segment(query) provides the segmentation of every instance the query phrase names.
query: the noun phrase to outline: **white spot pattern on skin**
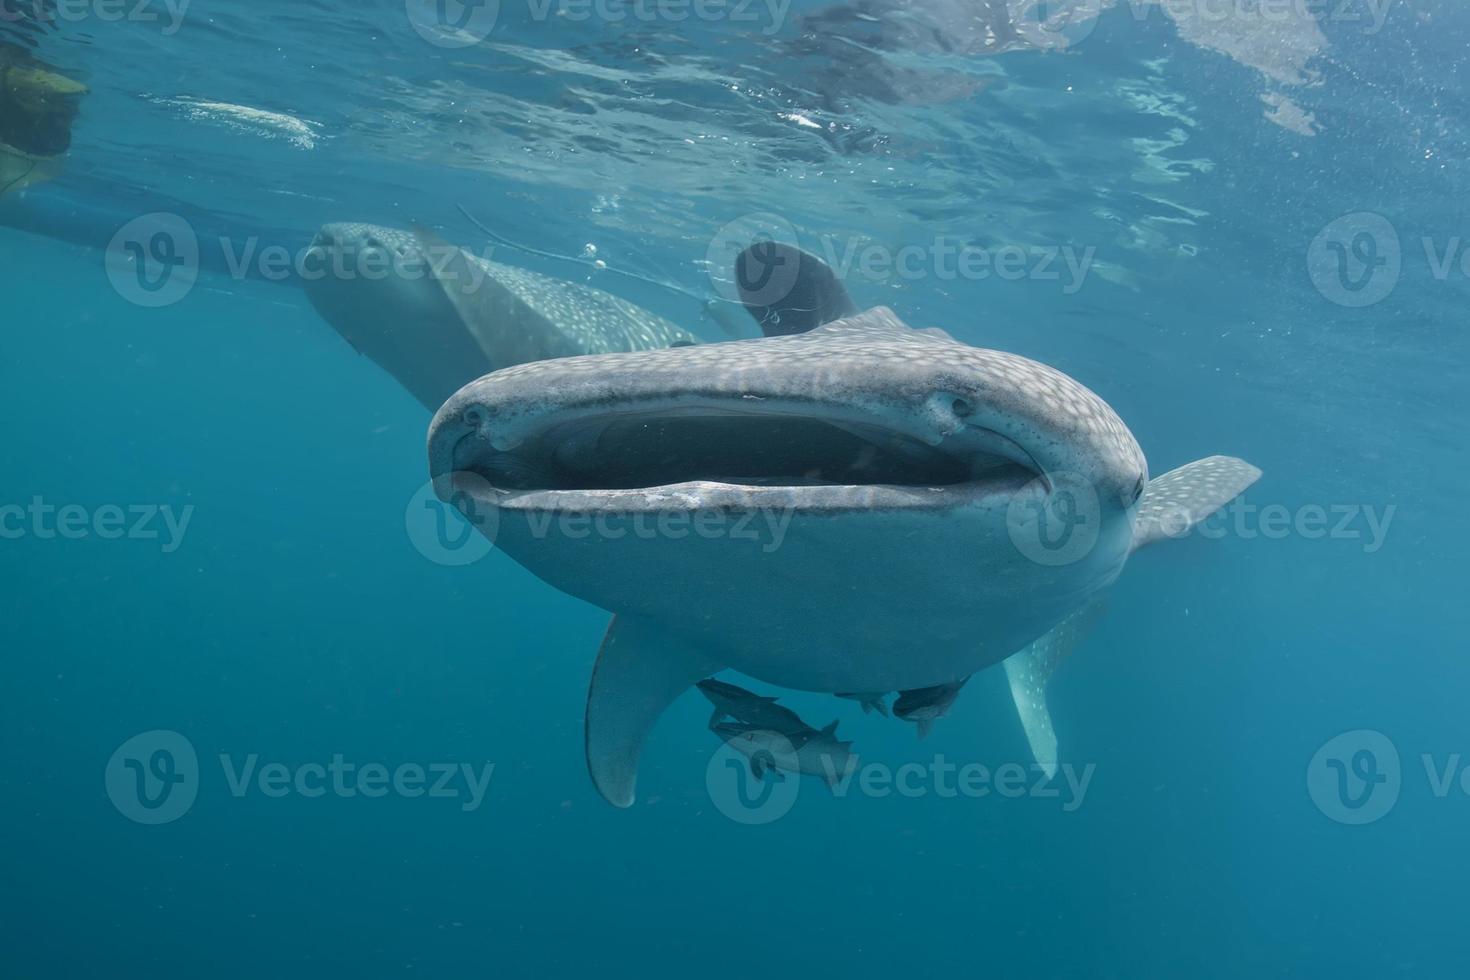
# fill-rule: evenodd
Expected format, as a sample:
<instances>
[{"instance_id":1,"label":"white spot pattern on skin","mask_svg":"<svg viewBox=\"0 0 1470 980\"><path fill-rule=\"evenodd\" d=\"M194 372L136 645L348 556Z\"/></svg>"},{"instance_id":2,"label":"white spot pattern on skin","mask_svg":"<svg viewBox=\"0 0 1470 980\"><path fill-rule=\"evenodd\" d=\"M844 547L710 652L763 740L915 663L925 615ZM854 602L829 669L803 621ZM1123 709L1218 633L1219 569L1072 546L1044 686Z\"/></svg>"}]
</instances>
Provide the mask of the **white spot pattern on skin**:
<instances>
[{"instance_id":1,"label":"white spot pattern on skin","mask_svg":"<svg viewBox=\"0 0 1470 980\"><path fill-rule=\"evenodd\" d=\"M618 297L586 285L553 279L529 271L471 256L494 279L513 293L524 304L560 329L574 349L586 354L644 350L669 347L678 342L697 343L699 339L670 322Z\"/></svg>"},{"instance_id":2,"label":"white spot pattern on skin","mask_svg":"<svg viewBox=\"0 0 1470 980\"><path fill-rule=\"evenodd\" d=\"M1163 538L1179 537L1245 490L1261 476L1261 470L1235 457L1213 456L1186 465L1162 475L1148 484L1134 522L1134 544L1136 548Z\"/></svg>"},{"instance_id":3,"label":"white spot pattern on skin","mask_svg":"<svg viewBox=\"0 0 1470 980\"><path fill-rule=\"evenodd\" d=\"M698 343L700 339L667 320L595 287L557 279L466 253L466 257L483 271L488 278L508 291L521 306L524 330L515 339L530 345L525 351L537 359L565 355L568 350L582 355L667 348L676 343ZM350 253L366 251L371 240L408 262L424 260L424 249L417 234L409 231L360 223L336 223L328 226L335 240ZM525 325L538 316L555 333L547 335ZM363 280L358 286L392 282L388 279ZM493 358L497 352L487 351Z\"/></svg>"}]
</instances>

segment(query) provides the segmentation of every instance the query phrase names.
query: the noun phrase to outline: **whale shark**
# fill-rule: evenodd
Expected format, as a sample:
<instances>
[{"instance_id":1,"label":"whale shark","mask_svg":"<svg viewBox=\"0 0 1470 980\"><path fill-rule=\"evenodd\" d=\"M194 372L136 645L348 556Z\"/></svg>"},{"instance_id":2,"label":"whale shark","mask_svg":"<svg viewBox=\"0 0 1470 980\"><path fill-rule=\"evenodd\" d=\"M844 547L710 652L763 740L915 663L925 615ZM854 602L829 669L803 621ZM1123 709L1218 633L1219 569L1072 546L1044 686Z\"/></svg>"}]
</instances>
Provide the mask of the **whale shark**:
<instances>
[{"instance_id":1,"label":"whale shark","mask_svg":"<svg viewBox=\"0 0 1470 980\"><path fill-rule=\"evenodd\" d=\"M874 307L798 333L691 347L575 357L517 365L472 381L446 401L431 422L427 449L435 490L488 533L502 551L549 584L614 614L593 669L585 716L585 753L593 784L615 807L633 804L640 749L663 710L691 685L727 668L784 688L826 693L903 691L957 684L981 669L1003 662L1026 738L1046 773L1057 771L1057 742L1045 698L1046 683L1077 637L1097 596L1114 584L1137 549L1181 535L1257 481L1261 471L1237 457L1208 456L1151 480L1144 454L1130 430L1102 398L1065 373L1022 356L965 345L937 328L914 329L886 307ZM790 518L777 548L753 515L772 512ZM821 277L818 260L795 253L797 278Z\"/></svg>"},{"instance_id":2,"label":"whale shark","mask_svg":"<svg viewBox=\"0 0 1470 980\"><path fill-rule=\"evenodd\" d=\"M355 223L331 223L320 228L306 256L302 278L309 299L321 316L355 349L387 371L432 412L467 381L504 367L542 359L619 351L634 351L698 343L697 336L630 302L593 287L540 274L475 255L426 233Z\"/></svg>"}]
</instances>

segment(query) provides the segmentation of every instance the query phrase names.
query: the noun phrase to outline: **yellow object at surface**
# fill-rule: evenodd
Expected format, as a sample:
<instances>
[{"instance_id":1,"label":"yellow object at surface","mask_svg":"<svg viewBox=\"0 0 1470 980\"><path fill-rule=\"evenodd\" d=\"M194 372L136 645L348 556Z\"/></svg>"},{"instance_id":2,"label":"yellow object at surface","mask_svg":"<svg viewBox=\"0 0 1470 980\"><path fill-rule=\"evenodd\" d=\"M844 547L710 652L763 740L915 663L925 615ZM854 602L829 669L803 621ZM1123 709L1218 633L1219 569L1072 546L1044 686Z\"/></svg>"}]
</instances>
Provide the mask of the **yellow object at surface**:
<instances>
[{"instance_id":1,"label":"yellow object at surface","mask_svg":"<svg viewBox=\"0 0 1470 980\"><path fill-rule=\"evenodd\" d=\"M32 66L16 66L6 69L3 85L19 106L35 113L45 111L52 99L76 99L88 93L87 86L70 78Z\"/></svg>"}]
</instances>

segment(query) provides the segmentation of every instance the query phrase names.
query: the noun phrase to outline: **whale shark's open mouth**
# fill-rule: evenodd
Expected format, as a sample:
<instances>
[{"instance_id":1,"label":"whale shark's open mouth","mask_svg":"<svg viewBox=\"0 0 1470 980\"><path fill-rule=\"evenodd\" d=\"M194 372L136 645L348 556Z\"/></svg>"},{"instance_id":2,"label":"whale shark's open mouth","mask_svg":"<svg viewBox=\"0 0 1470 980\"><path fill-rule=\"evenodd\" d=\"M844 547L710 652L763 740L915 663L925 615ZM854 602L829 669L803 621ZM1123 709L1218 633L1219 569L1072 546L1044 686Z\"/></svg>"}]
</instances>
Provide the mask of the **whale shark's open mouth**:
<instances>
[{"instance_id":1,"label":"whale shark's open mouth","mask_svg":"<svg viewBox=\"0 0 1470 980\"><path fill-rule=\"evenodd\" d=\"M629 503L636 495L618 491L654 491L699 484L705 504L710 496L735 497L764 489L788 491L794 504L806 495L829 506L840 505L844 490L871 500L871 490L924 491L934 505L938 492L1006 493L1033 482L1041 473L1022 448L989 430L966 428L932 443L917 434L814 404L723 404L710 403L625 404L543 421L511 448L498 451L485 435L474 412L449 454L436 465L436 477L451 470L460 490L493 488L502 506L518 496L553 494L568 499L602 495Z\"/></svg>"}]
</instances>

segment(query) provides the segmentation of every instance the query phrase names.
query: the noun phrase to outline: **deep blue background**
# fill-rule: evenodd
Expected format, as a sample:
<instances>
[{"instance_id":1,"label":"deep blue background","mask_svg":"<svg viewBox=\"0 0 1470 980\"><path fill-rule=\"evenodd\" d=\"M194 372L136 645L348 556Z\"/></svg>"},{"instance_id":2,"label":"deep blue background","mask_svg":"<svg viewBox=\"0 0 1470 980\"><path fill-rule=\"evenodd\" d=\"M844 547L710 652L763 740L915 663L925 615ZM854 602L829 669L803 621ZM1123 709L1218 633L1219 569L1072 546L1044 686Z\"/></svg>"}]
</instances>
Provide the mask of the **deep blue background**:
<instances>
[{"instance_id":1,"label":"deep blue background","mask_svg":"<svg viewBox=\"0 0 1470 980\"><path fill-rule=\"evenodd\" d=\"M829 116L880 134L877 151L841 150L790 128L761 141L781 93L711 107L700 127L749 139L756 156L709 148L702 178L678 152L610 120L611 149L539 153L571 124L545 108L599 83L565 67L529 74L506 50L562 51L629 72L627 102L659 120L668 71L728 71L754 41L698 42L686 61L647 63L592 27L507 27L503 48L446 55L403 33L396 6L229 9L200 0L176 39L123 28L69 32L44 52L93 83L67 181L31 193L82 204L103 232L167 194L248 232L306 238L319 220L426 221L471 244L453 204L469 202L513 236L563 252L593 240L623 265L700 288L696 258L717 226L751 209L773 208L811 235L865 233L891 246L962 228L984 240L1091 243L1128 281L1094 276L1072 297L1045 283L853 285L861 303L890 302L911 322L1054 363L1102 393L1132 426L1157 472L1215 451L1245 456L1266 470L1251 503L1397 507L1382 550L1351 540L1189 539L1140 554L1112 594L1102 628L1058 674L1051 697L1066 761L1098 765L1085 805L1067 814L1052 800L833 799L811 782L788 817L754 829L722 817L705 791L707 708L692 694L671 709L647 747L636 809L618 813L594 796L581 762L581 700L606 616L553 591L498 554L468 568L441 568L418 554L404 529L404 507L424 482L424 410L322 325L296 288L208 277L177 307L142 311L113 292L96 249L1 230L0 502L194 505L184 546L168 555L153 541L0 541L0 977L543 976L1464 977L1466 795L1434 798L1419 757L1470 756L1464 709L1465 278L1432 279L1418 242L1465 234L1464 18L1432 5L1400 5L1380 36L1333 30L1319 86L1287 89L1318 115L1319 136L1293 135L1263 119L1258 73L1178 40L1157 13L1141 25L1115 10L1074 53L977 60L1006 83L943 106L861 105ZM447 800L230 797L218 754L285 762L495 762L487 804L469 815ZM1026 748L997 672L979 677L930 739L827 698L793 698L809 721L838 717L867 759L1025 762ZM1376 307L1345 311L1313 291L1303 256L1323 224L1362 209L1388 216L1405 244L1403 281ZM104 792L103 768L119 743L152 728L185 733L204 763L199 801L182 820L154 828L124 820ZM1361 727L1388 734L1404 763L1399 806L1372 826L1341 826L1320 813L1307 793L1307 763L1329 737ZM151 98L186 95L262 106L316 120L324 137L313 151L168 114ZM1174 128L1189 135L1174 157L1212 163L1156 183L1133 151ZM695 323L697 307L614 280L603 285ZM1201 213L1189 227L1149 221L1176 203ZM1177 98L1178 119L1141 109L1145 92ZM501 254L553 274L582 276L579 267ZM722 90L687 80L689 105ZM518 152L535 161L513 174L496 162ZM638 37L678 49L678 31ZM743 68L767 85L778 63Z\"/></svg>"}]
</instances>

